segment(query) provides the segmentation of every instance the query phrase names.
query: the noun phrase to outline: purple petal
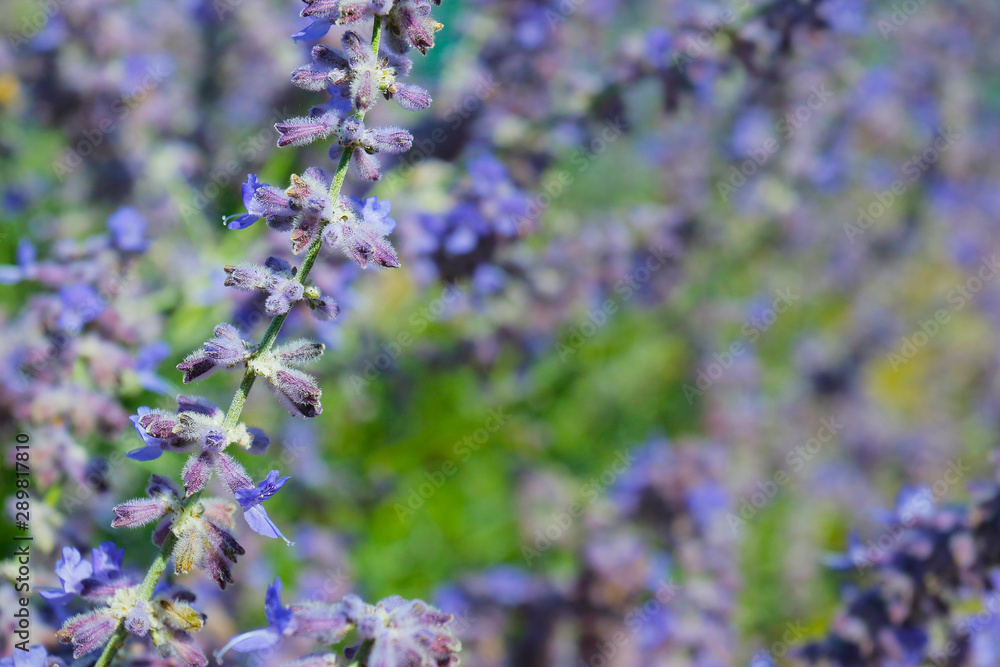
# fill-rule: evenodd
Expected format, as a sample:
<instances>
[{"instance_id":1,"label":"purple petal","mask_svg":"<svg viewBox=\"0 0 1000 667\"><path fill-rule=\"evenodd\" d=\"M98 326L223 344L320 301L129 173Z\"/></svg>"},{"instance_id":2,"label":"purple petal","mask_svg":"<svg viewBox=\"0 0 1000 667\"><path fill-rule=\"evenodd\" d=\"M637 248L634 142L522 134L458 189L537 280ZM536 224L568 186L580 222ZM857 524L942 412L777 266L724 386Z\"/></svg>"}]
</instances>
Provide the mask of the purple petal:
<instances>
[{"instance_id":1,"label":"purple petal","mask_svg":"<svg viewBox=\"0 0 1000 667\"><path fill-rule=\"evenodd\" d=\"M227 222L227 228L231 230L240 230L245 229L253 225L260 217L252 214L245 214Z\"/></svg>"},{"instance_id":2,"label":"purple petal","mask_svg":"<svg viewBox=\"0 0 1000 667\"><path fill-rule=\"evenodd\" d=\"M223 655L231 650L243 653L264 650L272 648L278 644L281 638L281 634L270 628L262 628L235 636L215 654L216 660L221 663Z\"/></svg>"},{"instance_id":3,"label":"purple petal","mask_svg":"<svg viewBox=\"0 0 1000 667\"><path fill-rule=\"evenodd\" d=\"M291 610L281 604L280 595L282 588L282 582L277 576L267 590L265 601L265 613L269 625L280 633L284 632L292 618L292 614Z\"/></svg>"},{"instance_id":4,"label":"purple petal","mask_svg":"<svg viewBox=\"0 0 1000 667\"><path fill-rule=\"evenodd\" d=\"M295 545L277 527L269 517L266 511L262 505L256 504L248 509L244 510L244 518L251 529L255 532L263 536L270 538L280 538L290 546Z\"/></svg>"},{"instance_id":5,"label":"purple petal","mask_svg":"<svg viewBox=\"0 0 1000 667\"><path fill-rule=\"evenodd\" d=\"M315 20L308 26L293 34L292 38L297 41L317 41L326 35L329 31L332 25L332 21L325 19Z\"/></svg>"}]
</instances>

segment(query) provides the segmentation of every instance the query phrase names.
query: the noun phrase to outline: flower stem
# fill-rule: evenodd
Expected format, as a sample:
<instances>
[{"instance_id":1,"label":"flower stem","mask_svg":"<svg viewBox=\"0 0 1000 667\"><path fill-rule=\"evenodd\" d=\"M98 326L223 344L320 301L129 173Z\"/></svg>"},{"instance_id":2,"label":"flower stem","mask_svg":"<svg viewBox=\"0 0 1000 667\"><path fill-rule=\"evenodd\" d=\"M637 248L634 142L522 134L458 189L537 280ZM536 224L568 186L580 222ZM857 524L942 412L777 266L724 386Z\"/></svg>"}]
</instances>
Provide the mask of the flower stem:
<instances>
[{"instance_id":1,"label":"flower stem","mask_svg":"<svg viewBox=\"0 0 1000 667\"><path fill-rule=\"evenodd\" d=\"M270 351L287 317L286 313L272 319L254 353L249 361L241 383L234 395L223 424L226 429L235 427L238 423L250 391L258 375L250 366L250 361ZM174 535L170 532L140 585L138 599L149 601L158 582L166 569L176 542ZM124 625L124 621L120 621L114 633L109 640L94 667L108 667L127 638L128 633ZM318 233L309 248L295 277L296 282L304 284L317 258L322 246L322 235ZM336 201L340 194L354 148L344 149L330 188L331 200ZM372 51L377 57L383 24L382 17L375 17L371 41ZM186 509L200 498L202 492L197 492L182 500L182 509ZM357 110L354 116L363 120L365 110Z\"/></svg>"}]
</instances>

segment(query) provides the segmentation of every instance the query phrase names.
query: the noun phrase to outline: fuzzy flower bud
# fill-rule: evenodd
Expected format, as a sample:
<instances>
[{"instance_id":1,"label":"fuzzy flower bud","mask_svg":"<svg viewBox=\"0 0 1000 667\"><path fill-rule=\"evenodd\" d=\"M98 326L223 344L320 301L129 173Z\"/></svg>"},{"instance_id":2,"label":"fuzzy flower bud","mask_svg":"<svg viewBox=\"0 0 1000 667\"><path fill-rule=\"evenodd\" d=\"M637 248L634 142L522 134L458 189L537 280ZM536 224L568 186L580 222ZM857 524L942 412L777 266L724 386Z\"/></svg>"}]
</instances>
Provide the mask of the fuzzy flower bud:
<instances>
[{"instance_id":1,"label":"fuzzy flower bud","mask_svg":"<svg viewBox=\"0 0 1000 667\"><path fill-rule=\"evenodd\" d=\"M176 538L176 545L172 553L177 574L187 573L196 565L208 572L222 589L233 582L230 565L237 562L237 557L246 552L230 533L233 524L232 517L236 507L220 498L201 499L176 519L170 529Z\"/></svg>"},{"instance_id":2,"label":"fuzzy flower bud","mask_svg":"<svg viewBox=\"0 0 1000 667\"><path fill-rule=\"evenodd\" d=\"M300 117L293 118L283 122L275 124L275 128L280 134L277 144L280 147L291 145L296 146L306 145L316 140L330 136L337 129L342 119L329 111L316 116Z\"/></svg>"}]
</instances>

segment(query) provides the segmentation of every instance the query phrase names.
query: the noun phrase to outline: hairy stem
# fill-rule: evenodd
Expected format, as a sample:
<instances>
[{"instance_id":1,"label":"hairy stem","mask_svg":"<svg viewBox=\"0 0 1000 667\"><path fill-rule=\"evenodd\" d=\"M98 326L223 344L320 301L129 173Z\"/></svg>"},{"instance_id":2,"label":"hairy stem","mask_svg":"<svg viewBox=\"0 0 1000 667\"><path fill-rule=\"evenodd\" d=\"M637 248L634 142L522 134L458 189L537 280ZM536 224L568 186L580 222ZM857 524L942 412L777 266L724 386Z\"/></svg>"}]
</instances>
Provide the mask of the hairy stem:
<instances>
[{"instance_id":1,"label":"hairy stem","mask_svg":"<svg viewBox=\"0 0 1000 667\"><path fill-rule=\"evenodd\" d=\"M138 599L148 601L152 598L154 589L167 567L176 541L171 532L165 540L159 553L148 570L140 586ZM249 393L258 375L248 363L241 383L234 395L224 421L224 428L233 428L238 424ZM94 667L108 667L127 638L128 634L121 620ZM250 361L270 351L287 317L287 312L272 319ZM340 194L354 148L344 149L331 184L330 193L331 200L336 201ZM322 246L322 235L318 234L310 246L296 275L295 280L304 284L317 258ZM372 50L377 57L381 36L383 19L375 16L371 42ZM201 491L187 497L182 503L182 509L186 509L200 498ZM365 115L365 110L357 110L354 115L362 120Z\"/></svg>"}]
</instances>

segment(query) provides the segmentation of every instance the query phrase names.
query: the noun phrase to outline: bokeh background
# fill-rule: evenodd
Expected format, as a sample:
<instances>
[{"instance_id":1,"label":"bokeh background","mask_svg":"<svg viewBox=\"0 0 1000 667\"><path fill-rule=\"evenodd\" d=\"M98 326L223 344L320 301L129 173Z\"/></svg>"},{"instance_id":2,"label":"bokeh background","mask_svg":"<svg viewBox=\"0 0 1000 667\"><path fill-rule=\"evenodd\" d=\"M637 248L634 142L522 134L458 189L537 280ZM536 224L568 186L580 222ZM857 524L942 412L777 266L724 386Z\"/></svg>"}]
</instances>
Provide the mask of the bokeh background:
<instances>
[{"instance_id":1,"label":"bokeh background","mask_svg":"<svg viewBox=\"0 0 1000 667\"><path fill-rule=\"evenodd\" d=\"M957 3L842 0L445 0L434 14L446 26L411 78L433 92L434 106L417 116L380 104L372 117L413 130L415 145L371 188L347 181L352 194L390 199L403 269L374 273L325 255L313 275L343 308L333 324L297 313L282 334L316 336L329 346L320 367L325 412L311 422L293 420L259 387L251 396L245 419L272 434L272 451L247 465L256 479L275 466L293 477L268 511L297 544L292 548L245 532L236 585L222 593L203 576L187 578L210 619L202 638L210 649L263 622L263 591L276 574L285 580L285 598L419 596L457 615L467 665L794 665L796 650L836 632L862 634L842 610L880 578L879 568L835 554L891 552L915 520L896 507L900 496L924 518L991 483L1000 411L998 196L1000 5L984 0ZM53 586L58 549L112 539L126 548L126 564L142 571L155 553L146 531L110 531L111 506L142 493L150 472L175 475L182 463L174 456L140 464L122 457L139 442L127 419L141 405L170 408L180 385L174 366L225 320L259 337L265 325L254 297L223 290L223 265L289 253L284 239L261 225L230 232L220 218L242 210L239 186L249 172L276 184L311 164L330 166L322 147L277 150L272 125L319 102L287 80L309 51L288 36L305 25L297 3L272 0L4 0L0 19L0 309L0 410L5 444L20 430L33 434L35 584ZM944 577L949 610L911 614L874 640L899 649L835 664L923 664L963 620L984 610L981 587L953 585ZM994 665L1000 630L991 615L966 636L959 665ZM220 374L192 391L226 405L239 380ZM55 611L38 604L34 639L54 648ZM145 219L143 238L121 238L114 221ZM903 606L915 590L890 577ZM14 604L7 583L0 587L0 608ZM4 522L0 540L10 544L15 528Z\"/></svg>"}]
</instances>

